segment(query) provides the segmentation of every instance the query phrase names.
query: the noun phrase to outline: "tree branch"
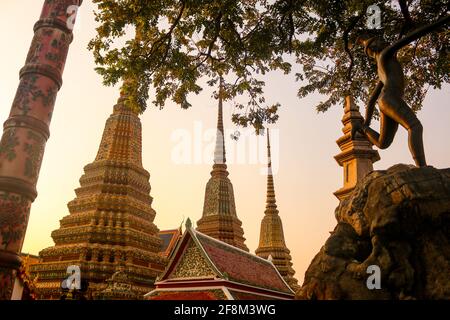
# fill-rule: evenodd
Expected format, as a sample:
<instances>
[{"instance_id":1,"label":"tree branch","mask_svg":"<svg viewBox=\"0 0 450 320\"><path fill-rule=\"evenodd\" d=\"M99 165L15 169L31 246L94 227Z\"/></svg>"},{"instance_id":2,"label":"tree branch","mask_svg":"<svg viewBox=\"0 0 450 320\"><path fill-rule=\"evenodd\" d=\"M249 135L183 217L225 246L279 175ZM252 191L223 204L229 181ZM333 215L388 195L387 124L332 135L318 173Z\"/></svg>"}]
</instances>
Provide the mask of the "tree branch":
<instances>
[{"instance_id":1,"label":"tree branch","mask_svg":"<svg viewBox=\"0 0 450 320\"><path fill-rule=\"evenodd\" d=\"M349 47L349 36L350 32L354 29L357 23L358 23L362 16L362 14L358 14L360 15L354 17L350 19L350 23L344 31L343 35L344 45L344 49L347 54L348 55L350 60L350 64L347 71L347 81L350 83L352 80L352 72L354 64L354 58L352 53Z\"/></svg>"},{"instance_id":2,"label":"tree branch","mask_svg":"<svg viewBox=\"0 0 450 320\"><path fill-rule=\"evenodd\" d=\"M414 26L414 22L411 17L410 15L409 8L407 1L408 0L398 0L401 11L402 14L404 18L404 22L402 28L400 32L399 37L400 38L408 31Z\"/></svg>"},{"instance_id":3,"label":"tree branch","mask_svg":"<svg viewBox=\"0 0 450 320\"><path fill-rule=\"evenodd\" d=\"M150 52L146 55L149 57L153 56L154 52L159 49L164 42L167 41L167 44L165 52L156 69L163 64L166 60L169 52L170 46L172 39L172 35L175 28L176 28L180 21L184 12L185 8L186 5L184 0L182 0L181 3L181 7L179 11L177 16L171 26L168 32L166 33L152 44L150 48ZM148 45L148 41L145 45L146 46Z\"/></svg>"}]
</instances>

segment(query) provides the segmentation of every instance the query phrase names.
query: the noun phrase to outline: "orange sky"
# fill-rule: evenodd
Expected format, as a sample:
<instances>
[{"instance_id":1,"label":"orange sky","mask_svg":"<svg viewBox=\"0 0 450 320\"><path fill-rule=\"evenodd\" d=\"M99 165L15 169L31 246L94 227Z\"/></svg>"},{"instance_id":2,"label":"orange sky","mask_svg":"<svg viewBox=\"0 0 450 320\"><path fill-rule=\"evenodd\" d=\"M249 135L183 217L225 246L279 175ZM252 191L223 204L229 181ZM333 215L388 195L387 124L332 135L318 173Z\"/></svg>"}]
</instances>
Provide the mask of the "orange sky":
<instances>
[{"instance_id":1,"label":"orange sky","mask_svg":"<svg viewBox=\"0 0 450 320\"><path fill-rule=\"evenodd\" d=\"M267 82L266 95L267 102L281 102L280 121L273 126L273 156L278 168L274 173L277 202L283 222L287 245L291 251L297 279L301 282L307 267L324 242L335 225L334 210L338 202L332 193L341 187L342 171L333 158L339 151L335 141L341 134L342 107L336 106L324 114L317 114L313 107L322 98L317 94L300 100L296 96L298 86L293 75L286 76L279 73L272 73L263 78ZM94 160L105 123L118 97L118 89L102 86L100 77L95 72L91 54L86 48L88 42L95 34L95 24L92 12L94 5L89 1L84 1L75 30L75 39L71 47L64 75L64 84L58 96L51 127L51 137L48 141L37 187L39 194L33 205L23 251L36 254L42 249L52 245L51 232L58 228L60 219L69 213L65 204L74 198L84 166ZM209 176L218 102L211 98L212 91L208 88L199 95L191 98L193 108L184 111L170 102L163 111L151 108L141 117L143 126L143 165L151 174L153 205L157 213L155 222L160 229L179 227L184 217L196 221L201 217L205 186ZM233 107L232 102L226 102L224 110L230 178L234 185L237 213L242 222L248 247L254 252L258 244L259 228L265 205L265 140L257 141L251 132L234 127L230 119ZM38 18L43 0L2 0L0 6L0 27L2 46L0 65L0 122L6 120L18 83L18 72L23 65L33 35L32 28ZM449 85L440 90L429 92L422 111L417 114L424 126L424 141L428 163L439 168L450 167L450 149L448 145L450 130ZM375 164L375 169L384 169L396 163L413 163L407 145L406 131L401 128L391 148L380 152L381 160ZM229 134L240 129L241 137L238 143L228 138Z\"/></svg>"}]
</instances>

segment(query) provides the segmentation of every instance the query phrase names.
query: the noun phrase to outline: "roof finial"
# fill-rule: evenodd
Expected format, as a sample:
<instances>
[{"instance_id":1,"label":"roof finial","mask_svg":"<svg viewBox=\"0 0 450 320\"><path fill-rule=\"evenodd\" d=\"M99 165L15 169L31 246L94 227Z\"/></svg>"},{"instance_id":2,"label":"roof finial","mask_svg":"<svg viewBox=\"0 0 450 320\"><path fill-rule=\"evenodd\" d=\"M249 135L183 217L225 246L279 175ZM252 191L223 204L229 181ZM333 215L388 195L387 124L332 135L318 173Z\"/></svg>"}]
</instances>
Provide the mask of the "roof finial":
<instances>
[{"instance_id":1,"label":"roof finial","mask_svg":"<svg viewBox=\"0 0 450 320\"><path fill-rule=\"evenodd\" d=\"M192 228L192 223L189 217L188 217L186 221L186 222L185 226L187 230Z\"/></svg>"}]
</instances>

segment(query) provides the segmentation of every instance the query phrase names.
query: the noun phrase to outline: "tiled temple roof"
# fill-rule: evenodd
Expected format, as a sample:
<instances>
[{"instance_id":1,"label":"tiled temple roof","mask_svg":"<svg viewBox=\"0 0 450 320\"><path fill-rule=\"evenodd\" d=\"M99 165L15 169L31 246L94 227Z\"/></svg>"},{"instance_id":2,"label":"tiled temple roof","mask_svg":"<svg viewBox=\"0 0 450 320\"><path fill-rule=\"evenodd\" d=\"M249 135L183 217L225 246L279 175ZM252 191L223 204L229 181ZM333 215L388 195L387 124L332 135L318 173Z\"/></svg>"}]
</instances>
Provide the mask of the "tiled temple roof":
<instances>
[{"instance_id":1,"label":"tiled temple roof","mask_svg":"<svg viewBox=\"0 0 450 320\"><path fill-rule=\"evenodd\" d=\"M292 292L279 273L273 264L267 260L205 235L196 231L194 231L197 238L208 256L214 265L228 280L262 288L273 290L290 294Z\"/></svg>"},{"instance_id":2,"label":"tiled temple roof","mask_svg":"<svg viewBox=\"0 0 450 320\"><path fill-rule=\"evenodd\" d=\"M170 256L171 252L173 251L182 235L181 227L177 229L163 230L161 230L158 234L159 238L163 241L161 246L160 253L161 254L167 257Z\"/></svg>"},{"instance_id":3,"label":"tiled temple roof","mask_svg":"<svg viewBox=\"0 0 450 320\"><path fill-rule=\"evenodd\" d=\"M189 221L186 230L173 253L167 268L157 280L155 289L146 295L146 299L169 300L183 299L188 296L193 300L214 299L256 299L293 299L294 293L271 261L265 259L199 232L192 228ZM211 293L215 290L222 291L225 295L212 297ZM236 291L235 295L230 294L231 290ZM188 293L192 291L192 296Z\"/></svg>"}]
</instances>

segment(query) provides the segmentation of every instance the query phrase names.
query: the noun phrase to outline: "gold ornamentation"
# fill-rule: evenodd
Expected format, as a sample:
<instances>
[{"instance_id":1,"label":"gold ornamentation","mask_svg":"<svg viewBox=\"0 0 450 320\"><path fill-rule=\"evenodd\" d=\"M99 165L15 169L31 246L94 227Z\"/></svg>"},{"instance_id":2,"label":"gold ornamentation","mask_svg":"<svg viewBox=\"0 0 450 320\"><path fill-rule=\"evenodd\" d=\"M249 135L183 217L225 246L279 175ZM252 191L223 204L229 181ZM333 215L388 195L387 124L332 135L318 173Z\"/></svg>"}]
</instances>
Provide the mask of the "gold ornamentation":
<instances>
[{"instance_id":1,"label":"gold ornamentation","mask_svg":"<svg viewBox=\"0 0 450 320\"><path fill-rule=\"evenodd\" d=\"M269 134L269 130L267 130L268 165L266 207L263 218L261 222L260 236L259 245L255 252L259 256L265 259L269 259L270 256L273 263L281 275L291 288L295 291L299 289L298 282L294 277L295 272L292 266L290 252L286 245L282 223L276 203L275 191L271 163L271 156Z\"/></svg>"},{"instance_id":2,"label":"gold ornamentation","mask_svg":"<svg viewBox=\"0 0 450 320\"><path fill-rule=\"evenodd\" d=\"M186 248L181 260L176 267L172 274L167 278L172 279L182 278L184 279L188 278L205 277L213 277L215 274L213 270L210 266L206 261L199 247L194 244L191 239L191 243Z\"/></svg>"},{"instance_id":3,"label":"gold ornamentation","mask_svg":"<svg viewBox=\"0 0 450 320\"><path fill-rule=\"evenodd\" d=\"M202 219L197 222L197 230L205 234L247 251L249 250L245 244L244 232L241 226L241 221L237 218L235 203L233 187L228 175L226 160L222 108L223 110L222 94L219 94L218 117L217 127L216 146L214 154L214 163L211 177L206 186Z\"/></svg>"},{"instance_id":4,"label":"gold ornamentation","mask_svg":"<svg viewBox=\"0 0 450 320\"><path fill-rule=\"evenodd\" d=\"M166 258L158 254L161 247L161 240L158 235L159 230L153 222L156 214L151 205L149 174L142 166L141 155L141 126L139 116L122 105L123 96L114 108L114 112L106 122L101 144L95 161L85 167L85 172L80 181L80 186L76 191L77 197L68 204L70 214L62 219L60 227L51 234L56 246L41 250L40 255L43 262L32 267L33 272L39 275L39 279L46 280L38 284L38 293L40 298L55 297L55 288L46 286L46 284L59 283L66 277L66 270L68 265L80 265L82 278L90 282L89 289L94 292L105 287L105 280L111 277L117 270L117 265L125 265L129 281L133 283L131 291L135 294L142 294L151 290L156 277L164 268L167 262Z\"/></svg>"}]
</instances>

